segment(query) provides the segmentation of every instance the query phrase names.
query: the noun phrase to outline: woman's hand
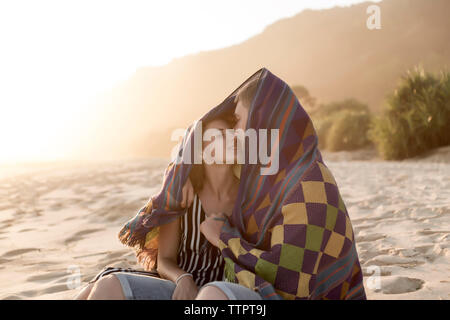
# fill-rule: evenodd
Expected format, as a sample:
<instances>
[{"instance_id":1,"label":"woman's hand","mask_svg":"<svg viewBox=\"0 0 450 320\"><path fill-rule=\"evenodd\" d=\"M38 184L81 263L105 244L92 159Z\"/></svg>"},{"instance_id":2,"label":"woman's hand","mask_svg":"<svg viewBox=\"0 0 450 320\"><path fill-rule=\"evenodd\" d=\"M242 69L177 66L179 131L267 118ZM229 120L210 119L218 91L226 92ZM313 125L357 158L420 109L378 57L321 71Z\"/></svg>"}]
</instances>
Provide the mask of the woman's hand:
<instances>
[{"instance_id":1,"label":"woman's hand","mask_svg":"<svg viewBox=\"0 0 450 320\"><path fill-rule=\"evenodd\" d=\"M219 241L221 230L224 224L225 219L226 219L224 214L211 214L206 216L204 221L200 225L200 231L211 244L219 248Z\"/></svg>"},{"instance_id":2,"label":"woman's hand","mask_svg":"<svg viewBox=\"0 0 450 320\"><path fill-rule=\"evenodd\" d=\"M193 201L194 197L194 189L189 177L188 178L185 184L182 189L182 197L181 206L184 208L189 208L191 205Z\"/></svg>"},{"instance_id":3,"label":"woman's hand","mask_svg":"<svg viewBox=\"0 0 450 320\"><path fill-rule=\"evenodd\" d=\"M172 296L172 300L194 300L196 297L199 291L197 286L195 282L192 277L188 276L185 276L178 281L178 285L176 287Z\"/></svg>"}]
</instances>

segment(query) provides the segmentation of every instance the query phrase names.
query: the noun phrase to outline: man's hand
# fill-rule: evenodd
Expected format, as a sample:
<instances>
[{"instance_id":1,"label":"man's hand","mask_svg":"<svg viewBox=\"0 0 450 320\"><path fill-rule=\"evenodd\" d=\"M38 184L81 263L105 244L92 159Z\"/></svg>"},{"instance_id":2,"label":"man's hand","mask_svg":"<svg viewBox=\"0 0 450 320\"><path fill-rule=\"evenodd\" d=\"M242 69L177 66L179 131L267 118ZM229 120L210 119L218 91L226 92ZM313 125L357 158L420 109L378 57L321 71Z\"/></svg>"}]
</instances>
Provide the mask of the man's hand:
<instances>
[{"instance_id":1,"label":"man's hand","mask_svg":"<svg viewBox=\"0 0 450 320\"><path fill-rule=\"evenodd\" d=\"M182 189L182 196L181 206L184 208L189 208L192 204L194 197L194 189L189 177L188 178L185 184Z\"/></svg>"},{"instance_id":2,"label":"man's hand","mask_svg":"<svg viewBox=\"0 0 450 320\"><path fill-rule=\"evenodd\" d=\"M172 300L194 300L196 297L199 291L197 286L195 282L192 277L188 276L186 276L179 280L178 284L175 289L172 296Z\"/></svg>"},{"instance_id":3,"label":"man's hand","mask_svg":"<svg viewBox=\"0 0 450 320\"><path fill-rule=\"evenodd\" d=\"M216 247L219 247L219 241L221 230L224 224L226 218L224 214L211 214L206 216L204 221L200 225L200 231L210 243Z\"/></svg>"}]
</instances>

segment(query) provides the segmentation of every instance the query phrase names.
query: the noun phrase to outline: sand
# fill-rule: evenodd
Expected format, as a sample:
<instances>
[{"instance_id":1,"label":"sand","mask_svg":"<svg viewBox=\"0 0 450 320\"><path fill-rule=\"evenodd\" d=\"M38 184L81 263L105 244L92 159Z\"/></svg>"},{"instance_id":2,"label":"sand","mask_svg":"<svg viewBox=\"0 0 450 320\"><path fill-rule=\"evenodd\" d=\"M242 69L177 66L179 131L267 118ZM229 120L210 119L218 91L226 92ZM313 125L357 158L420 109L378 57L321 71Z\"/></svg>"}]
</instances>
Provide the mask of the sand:
<instances>
[{"instance_id":1,"label":"sand","mask_svg":"<svg viewBox=\"0 0 450 320\"><path fill-rule=\"evenodd\" d=\"M105 266L117 266L138 268L133 251L122 245L117 238L117 231L160 187L163 170L167 160L139 160L75 163L56 163L0 167L0 299L71 299L79 289ZM392 162L381 161L371 149L354 152L323 153L325 161L334 174L353 223L358 251L365 275L365 287L369 299L450 299L450 148L446 147L416 159Z\"/></svg>"}]
</instances>

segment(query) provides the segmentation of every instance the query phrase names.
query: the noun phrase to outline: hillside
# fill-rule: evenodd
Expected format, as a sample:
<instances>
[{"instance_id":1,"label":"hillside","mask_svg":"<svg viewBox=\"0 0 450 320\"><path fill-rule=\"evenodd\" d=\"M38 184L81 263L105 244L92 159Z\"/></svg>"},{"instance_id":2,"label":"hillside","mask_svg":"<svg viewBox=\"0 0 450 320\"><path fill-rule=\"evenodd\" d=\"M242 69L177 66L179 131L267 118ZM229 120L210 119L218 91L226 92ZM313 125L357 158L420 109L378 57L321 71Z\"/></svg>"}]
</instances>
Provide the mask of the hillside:
<instances>
[{"instance_id":1,"label":"hillside","mask_svg":"<svg viewBox=\"0 0 450 320\"><path fill-rule=\"evenodd\" d=\"M290 18L281 20L269 26L261 33L237 45L217 50L203 52L177 59L164 66L139 68L134 75L98 99L92 106L101 111L96 119L88 119L95 131L86 131L86 138L79 141L85 152L116 155L143 156L166 156L173 145L170 141L170 133L173 128L184 127L219 103L249 76L264 66L291 85L304 85L320 103L352 97L368 104L372 111L377 112L381 107L386 94L394 87L402 73L416 64L422 64L428 71L436 71L449 65L450 59L450 18L450 0L385 0L380 3L382 30L369 30L366 26L368 2L348 7L337 7L325 10L306 10Z\"/></svg>"}]
</instances>

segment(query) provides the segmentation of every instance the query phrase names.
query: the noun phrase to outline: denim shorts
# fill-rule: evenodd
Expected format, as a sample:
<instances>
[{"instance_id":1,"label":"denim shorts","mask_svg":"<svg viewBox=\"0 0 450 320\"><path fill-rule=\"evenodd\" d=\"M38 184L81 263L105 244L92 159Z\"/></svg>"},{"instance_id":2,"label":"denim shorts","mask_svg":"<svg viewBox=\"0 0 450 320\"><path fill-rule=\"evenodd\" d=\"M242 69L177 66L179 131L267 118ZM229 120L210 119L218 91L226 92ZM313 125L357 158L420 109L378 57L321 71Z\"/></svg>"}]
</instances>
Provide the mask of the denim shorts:
<instances>
[{"instance_id":1,"label":"denim shorts","mask_svg":"<svg viewBox=\"0 0 450 320\"><path fill-rule=\"evenodd\" d=\"M224 281L214 281L206 284L201 287L210 286L214 286L218 288L227 296L229 300L263 300L260 294L244 286L235 283Z\"/></svg>"},{"instance_id":2,"label":"denim shorts","mask_svg":"<svg viewBox=\"0 0 450 320\"><path fill-rule=\"evenodd\" d=\"M120 282L124 295L127 300L171 300L176 286L172 281L151 276L135 274L124 272L115 272L114 274Z\"/></svg>"},{"instance_id":3,"label":"denim shorts","mask_svg":"<svg viewBox=\"0 0 450 320\"><path fill-rule=\"evenodd\" d=\"M120 283L125 297L128 300L171 300L176 286L172 281L152 276L139 274L128 272L115 272L111 274L116 276ZM226 295L229 300L262 300L262 297L256 292L244 286L234 283L223 281L214 281L203 285L200 289L206 286L214 286L220 289Z\"/></svg>"}]
</instances>

